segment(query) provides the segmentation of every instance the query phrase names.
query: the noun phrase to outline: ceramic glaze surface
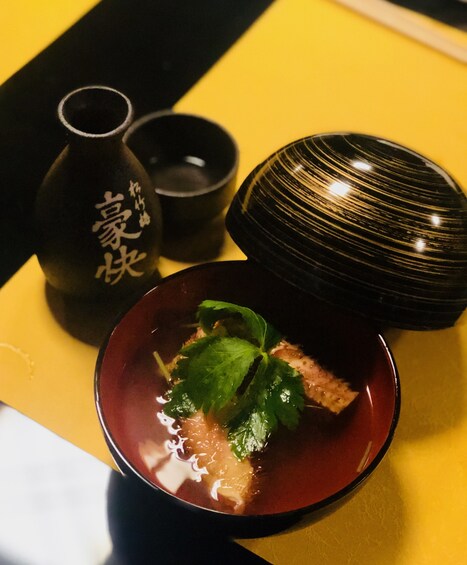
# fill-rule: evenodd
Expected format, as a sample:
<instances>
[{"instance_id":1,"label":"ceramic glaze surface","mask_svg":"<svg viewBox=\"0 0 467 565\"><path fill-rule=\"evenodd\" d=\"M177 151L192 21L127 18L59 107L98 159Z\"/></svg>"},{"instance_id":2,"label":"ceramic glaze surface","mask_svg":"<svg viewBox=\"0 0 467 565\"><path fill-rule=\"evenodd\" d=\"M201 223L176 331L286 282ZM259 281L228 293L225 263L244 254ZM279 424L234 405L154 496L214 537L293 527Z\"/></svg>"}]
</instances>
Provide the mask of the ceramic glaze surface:
<instances>
[{"instance_id":1,"label":"ceramic glaze surface","mask_svg":"<svg viewBox=\"0 0 467 565\"><path fill-rule=\"evenodd\" d=\"M444 170L423 156L388 140L354 133L336 133L311 136L292 143L273 154L251 172L240 188L227 214L227 227L235 241L246 254L297 286L321 298L373 318L387 325L415 329L443 328L453 325L467 305L467 199L462 190Z\"/></svg>"}]
</instances>

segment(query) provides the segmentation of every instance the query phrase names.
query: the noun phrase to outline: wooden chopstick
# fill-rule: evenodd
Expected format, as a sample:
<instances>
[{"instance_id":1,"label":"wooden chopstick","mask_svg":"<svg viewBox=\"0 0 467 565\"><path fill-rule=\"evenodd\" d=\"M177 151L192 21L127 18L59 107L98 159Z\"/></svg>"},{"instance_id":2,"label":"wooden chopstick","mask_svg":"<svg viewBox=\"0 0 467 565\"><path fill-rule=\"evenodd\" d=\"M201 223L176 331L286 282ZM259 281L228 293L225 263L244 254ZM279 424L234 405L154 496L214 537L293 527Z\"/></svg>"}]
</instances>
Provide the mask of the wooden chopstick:
<instances>
[{"instance_id":1,"label":"wooden chopstick","mask_svg":"<svg viewBox=\"0 0 467 565\"><path fill-rule=\"evenodd\" d=\"M449 34L450 30L446 24L442 24L435 21L431 22L427 16L420 15L408 9L390 3L385 0L333 0L377 21L382 24L405 34L422 43L438 50L462 62L467 64L467 38L464 45L455 38L456 33L460 38L465 32L453 28L451 38Z\"/></svg>"}]
</instances>

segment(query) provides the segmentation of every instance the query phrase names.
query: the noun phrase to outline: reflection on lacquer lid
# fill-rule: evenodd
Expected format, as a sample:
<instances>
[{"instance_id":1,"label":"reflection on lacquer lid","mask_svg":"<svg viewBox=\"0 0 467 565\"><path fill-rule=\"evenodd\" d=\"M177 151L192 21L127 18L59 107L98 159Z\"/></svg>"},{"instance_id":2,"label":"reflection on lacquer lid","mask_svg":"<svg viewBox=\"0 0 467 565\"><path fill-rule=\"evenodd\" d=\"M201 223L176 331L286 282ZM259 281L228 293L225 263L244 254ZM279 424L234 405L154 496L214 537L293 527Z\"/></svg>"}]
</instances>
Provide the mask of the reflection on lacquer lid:
<instances>
[{"instance_id":1,"label":"reflection on lacquer lid","mask_svg":"<svg viewBox=\"0 0 467 565\"><path fill-rule=\"evenodd\" d=\"M453 325L467 305L467 199L461 188L441 167L415 152L388 140L356 133L335 133L311 136L294 142L279 150L254 169L242 184L227 214L227 228L237 244L250 259L257 261L300 288L330 302L342 306L391 326L415 329L434 329Z\"/></svg>"}]
</instances>

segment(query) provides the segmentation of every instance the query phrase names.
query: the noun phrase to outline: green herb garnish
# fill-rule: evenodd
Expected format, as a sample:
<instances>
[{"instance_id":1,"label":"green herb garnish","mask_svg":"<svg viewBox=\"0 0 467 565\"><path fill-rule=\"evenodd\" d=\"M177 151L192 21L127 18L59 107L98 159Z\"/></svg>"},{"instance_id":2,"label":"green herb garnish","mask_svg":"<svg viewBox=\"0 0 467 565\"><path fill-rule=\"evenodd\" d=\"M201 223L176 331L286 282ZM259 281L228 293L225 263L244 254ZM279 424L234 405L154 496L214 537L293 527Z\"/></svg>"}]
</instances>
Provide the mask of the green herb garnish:
<instances>
[{"instance_id":1,"label":"green herb garnish","mask_svg":"<svg viewBox=\"0 0 467 565\"><path fill-rule=\"evenodd\" d=\"M258 354L258 348L248 341L235 337L228 337L208 336L197 341L180 351L183 356L178 363L172 375L183 379L172 390L170 403L178 404L178 397L180 393L188 395L197 409L202 409L206 413L213 409L216 413L227 404L235 394L256 358ZM187 416L191 414L179 414Z\"/></svg>"},{"instance_id":2,"label":"green herb garnish","mask_svg":"<svg viewBox=\"0 0 467 565\"><path fill-rule=\"evenodd\" d=\"M226 322L229 329L237 335L255 344L263 351L268 351L280 341L281 337L279 332L251 309L226 302L209 300L205 300L200 305L198 309L198 319L201 327L207 335L212 332L216 322L222 320ZM235 327L231 326L234 321L242 322Z\"/></svg>"},{"instance_id":3,"label":"green herb garnish","mask_svg":"<svg viewBox=\"0 0 467 565\"><path fill-rule=\"evenodd\" d=\"M298 372L285 362L269 355L269 351L281 340L281 334L260 316L250 309L226 302L207 300L200 304L197 315L200 326L207 335L182 348L179 353L181 357L172 373L177 382L169 394L169 400L164 407L164 412L171 417L188 417L201 408L206 413L213 411L226 426L233 453L240 459L264 448L270 436L280 423L293 430L298 423L299 414L303 407L303 384Z\"/></svg>"},{"instance_id":4,"label":"green herb garnish","mask_svg":"<svg viewBox=\"0 0 467 565\"><path fill-rule=\"evenodd\" d=\"M253 452L262 450L271 434L277 429L279 422L292 430L297 426L300 412L303 408L303 383L297 372L289 364L282 360L265 354L261 360L254 377L246 391L235 407L235 414L227 421L228 435L232 450L238 458L242 459Z\"/></svg>"}]
</instances>

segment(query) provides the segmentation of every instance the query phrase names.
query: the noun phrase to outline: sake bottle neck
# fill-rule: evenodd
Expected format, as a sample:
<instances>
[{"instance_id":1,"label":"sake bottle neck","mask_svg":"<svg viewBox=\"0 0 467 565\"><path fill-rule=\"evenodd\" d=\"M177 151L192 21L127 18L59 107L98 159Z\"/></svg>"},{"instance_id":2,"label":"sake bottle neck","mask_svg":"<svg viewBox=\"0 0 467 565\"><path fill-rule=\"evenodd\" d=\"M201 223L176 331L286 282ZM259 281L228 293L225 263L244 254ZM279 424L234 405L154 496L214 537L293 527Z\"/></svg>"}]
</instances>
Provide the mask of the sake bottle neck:
<instances>
[{"instance_id":1,"label":"sake bottle neck","mask_svg":"<svg viewBox=\"0 0 467 565\"><path fill-rule=\"evenodd\" d=\"M133 110L130 100L123 94L111 88L103 86L90 86L75 90L62 99L58 108L58 118L67 131L70 148L75 152L100 153L112 153L123 148L122 139L124 133L131 123L133 116Z\"/></svg>"}]
</instances>

